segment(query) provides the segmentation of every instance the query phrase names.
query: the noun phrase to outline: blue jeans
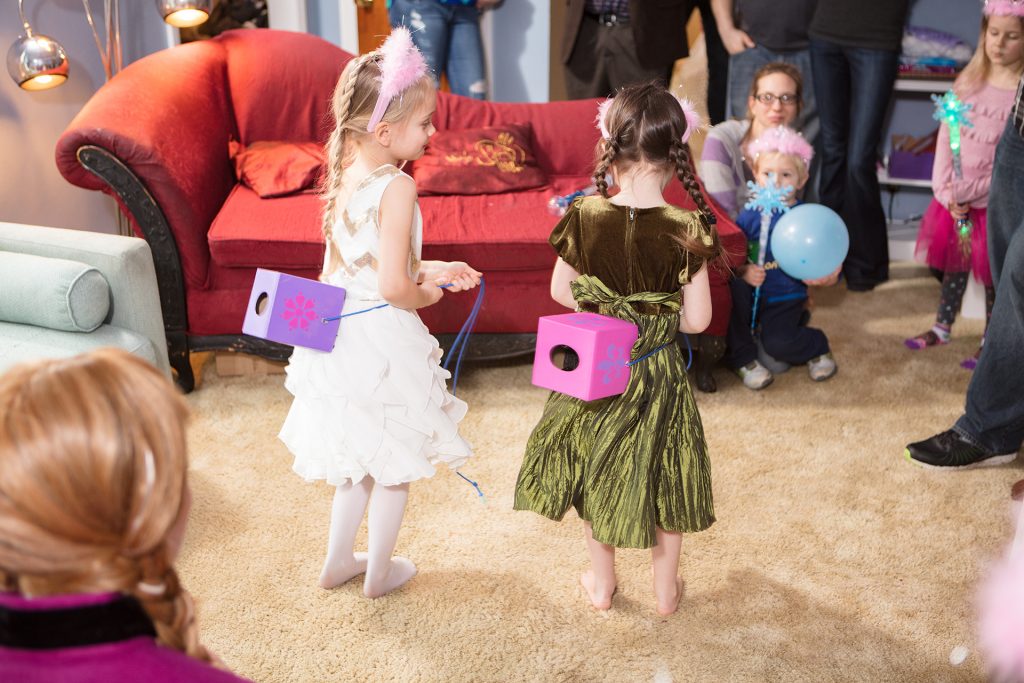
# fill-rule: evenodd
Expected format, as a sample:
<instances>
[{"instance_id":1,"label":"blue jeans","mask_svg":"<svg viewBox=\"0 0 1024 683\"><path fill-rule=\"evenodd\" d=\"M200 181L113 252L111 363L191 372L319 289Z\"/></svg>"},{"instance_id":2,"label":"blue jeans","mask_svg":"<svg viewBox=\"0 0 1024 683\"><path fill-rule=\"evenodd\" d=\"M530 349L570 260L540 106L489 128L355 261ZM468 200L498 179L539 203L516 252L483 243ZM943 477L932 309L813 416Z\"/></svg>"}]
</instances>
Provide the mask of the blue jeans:
<instances>
[{"instance_id":1,"label":"blue jeans","mask_svg":"<svg viewBox=\"0 0 1024 683\"><path fill-rule=\"evenodd\" d=\"M744 51L730 56L728 72L728 117L741 119L747 116L747 104L754 75L759 68L771 62L783 62L796 67L803 77L803 105L799 119L795 122L794 127L802 132L805 138L813 144L817 138L819 130L818 115L813 86L810 54L808 50L800 50L784 52L776 52L762 46L757 45Z\"/></svg>"},{"instance_id":2,"label":"blue jeans","mask_svg":"<svg viewBox=\"0 0 1024 683\"><path fill-rule=\"evenodd\" d=\"M1017 452L1024 441L1024 393L1021 381L1024 377L1024 140L1013 126L1011 117L997 147L988 205L988 248L996 294L982 352L968 388L965 411L953 428L965 438L992 453L1002 454Z\"/></svg>"},{"instance_id":3,"label":"blue jeans","mask_svg":"<svg viewBox=\"0 0 1024 683\"><path fill-rule=\"evenodd\" d=\"M438 82L442 73L446 74L452 93L481 100L486 99L487 87L479 25L479 10L474 6L443 4L435 0L392 0L389 10L389 18L392 26L404 25L410 29L413 41L424 57Z\"/></svg>"},{"instance_id":4,"label":"blue jeans","mask_svg":"<svg viewBox=\"0 0 1024 683\"><path fill-rule=\"evenodd\" d=\"M883 125L897 71L898 53L894 51L847 47L812 38L810 44L811 65L821 129L819 141L822 155L819 191L820 202L839 213L849 230L850 247L843 269L850 288L869 288L888 279L889 267L887 228L877 176L877 165Z\"/></svg>"}]
</instances>

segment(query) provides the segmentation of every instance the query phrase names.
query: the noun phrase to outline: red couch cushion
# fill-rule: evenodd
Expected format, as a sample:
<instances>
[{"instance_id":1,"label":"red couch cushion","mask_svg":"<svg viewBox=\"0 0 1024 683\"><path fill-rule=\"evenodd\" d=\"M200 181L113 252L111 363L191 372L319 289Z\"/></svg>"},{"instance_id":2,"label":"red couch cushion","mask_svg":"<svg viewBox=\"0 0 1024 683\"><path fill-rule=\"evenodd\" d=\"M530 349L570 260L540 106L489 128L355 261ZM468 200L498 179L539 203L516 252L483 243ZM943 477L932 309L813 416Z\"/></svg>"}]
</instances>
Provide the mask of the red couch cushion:
<instances>
[{"instance_id":1,"label":"red couch cushion","mask_svg":"<svg viewBox=\"0 0 1024 683\"><path fill-rule=\"evenodd\" d=\"M319 268L324 254L324 243L320 228L320 215L323 204L319 196L311 193L297 194L284 197L261 199L254 190L237 183L211 225L208 238L212 260L221 266L234 267L261 267L271 269Z\"/></svg>"},{"instance_id":2,"label":"red couch cushion","mask_svg":"<svg viewBox=\"0 0 1024 683\"><path fill-rule=\"evenodd\" d=\"M465 261L482 270L527 270L554 262L554 253L546 241L558 217L548 212L547 205L552 195L569 193L586 186L590 178L554 178L550 186L514 193L468 196L427 196L419 199L424 222L424 258ZM210 252L215 263L227 267L260 267L274 269L307 269L321 267L324 250L319 218L323 201L311 193L263 200L250 188L237 184L214 221L209 234Z\"/></svg>"},{"instance_id":3,"label":"red couch cushion","mask_svg":"<svg viewBox=\"0 0 1024 683\"><path fill-rule=\"evenodd\" d=\"M320 143L310 142L260 141L246 146L232 139L229 143L229 156L234 164L236 176L241 183L252 189L262 198L278 197L314 189L325 164L325 149Z\"/></svg>"},{"instance_id":4,"label":"red couch cushion","mask_svg":"<svg viewBox=\"0 0 1024 683\"><path fill-rule=\"evenodd\" d=\"M547 183L546 173L539 168L533 151L532 128L529 124L514 123L500 126L444 131L438 131L431 139L424 156L416 161L413 173L420 195L471 195L504 193L539 187Z\"/></svg>"}]
</instances>

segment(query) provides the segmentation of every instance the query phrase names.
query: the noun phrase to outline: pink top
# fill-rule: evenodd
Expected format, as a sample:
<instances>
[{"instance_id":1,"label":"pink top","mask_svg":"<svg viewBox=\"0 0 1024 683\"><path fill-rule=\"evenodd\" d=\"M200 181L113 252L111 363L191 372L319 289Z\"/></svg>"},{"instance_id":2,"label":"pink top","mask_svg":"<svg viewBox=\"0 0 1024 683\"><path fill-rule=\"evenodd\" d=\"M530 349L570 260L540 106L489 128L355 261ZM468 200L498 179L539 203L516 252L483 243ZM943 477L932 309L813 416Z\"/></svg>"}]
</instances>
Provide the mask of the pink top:
<instances>
[{"instance_id":1,"label":"pink top","mask_svg":"<svg viewBox=\"0 0 1024 683\"><path fill-rule=\"evenodd\" d=\"M120 595L116 593L61 595L29 599L12 593L0 592L0 681L26 683L109 683L113 681L142 681L146 683L246 683L244 679L191 658L180 652L157 644L146 617L146 628L118 629L119 618L128 621L132 614L130 607L118 602ZM79 611L100 609L88 615L89 644L61 644L68 635L60 628ZM18 615L40 615L29 623ZM41 641L28 646L24 640ZM104 605L114 608L104 612Z\"/></svg>"},{"instance_id":2,"label":"pink top","mask_svg":"<svg viewBox=\"0 0 1024 683\"><path fill-rule=\"evenodd\" d=\"M996 145L1003 131L1014 101L1015 91L1011 89L1001 89L985 83L977 91L962 99L973 106L967 115L974 127L961 127L961 154L962 180L955 179L953 170L952 155L949 145L949 129L945 123L940 126L933 169L932 186L935 199L945 207L955 198L958 203L967 203L974 208L986 208L987 204Z\"/></svg>"}]
</instances>

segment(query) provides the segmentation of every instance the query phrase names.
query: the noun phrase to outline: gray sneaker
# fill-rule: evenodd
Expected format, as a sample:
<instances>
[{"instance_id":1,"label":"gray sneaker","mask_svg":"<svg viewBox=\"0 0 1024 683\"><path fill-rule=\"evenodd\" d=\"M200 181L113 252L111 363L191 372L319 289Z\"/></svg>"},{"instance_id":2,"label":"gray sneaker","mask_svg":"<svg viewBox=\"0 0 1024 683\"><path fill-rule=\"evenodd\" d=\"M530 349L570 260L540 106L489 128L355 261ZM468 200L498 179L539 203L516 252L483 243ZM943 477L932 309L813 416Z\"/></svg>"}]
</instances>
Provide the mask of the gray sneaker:
<instances>
[{"instance_id":1,"label":"gray sneaker","mask_svg":"<svg viewBox=\"0 0 1024 683\"><path fill-rule=\"evenodd\" d=\"M814 381L825 381L837 373L837 365L831 353L830 352L811 359L807 364L809 376Z\"/></svg>"},{"instance_id":2,"label":"gray sneaker","mask_svg":"<svg viewBox=\"0 0 1024 683\"><path fill-rule=\"evenodd\" d=\"M774 378L772 372L764 367L759 361L755 360L747 365L738 369L737 373L747 388L754 390L759 390L764 388L771 384Z\"/></svg>"},{"instance_id":3,"label":"gray sneaker","mask_svg":"<svg viewBox=\"0 0 1024 683\"><path fill-rule=\"evenodd\" d=\"M773 374L783 374L791 368L790 364L776 359L768 354L764 349L760 339L756 342L758 354L757 360Z\"/></svg>"}]
</instances>

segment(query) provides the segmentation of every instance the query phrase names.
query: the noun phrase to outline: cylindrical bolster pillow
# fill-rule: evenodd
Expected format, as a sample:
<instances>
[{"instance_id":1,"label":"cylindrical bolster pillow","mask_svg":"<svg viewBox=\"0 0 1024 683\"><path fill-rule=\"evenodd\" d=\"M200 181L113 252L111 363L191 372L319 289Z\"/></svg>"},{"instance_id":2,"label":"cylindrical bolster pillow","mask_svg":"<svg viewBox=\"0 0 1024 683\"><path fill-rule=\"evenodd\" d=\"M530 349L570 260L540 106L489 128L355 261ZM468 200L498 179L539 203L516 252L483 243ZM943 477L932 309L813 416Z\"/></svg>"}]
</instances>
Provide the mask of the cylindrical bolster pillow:
<instances>
[{"instance_id":1,"label":"cylindrical bolster pillow","mask_svg":"<svg viewBox=\"0 0 1024 683\"><path fill-rule=\"evenodd\" d=\"M84 332L91 332L101 325L108 315L110 303L110 291L108 282L98 270L88 265L75 261L18 253L0 251L0 321L28 324L56 330Z\"/></svg>"}]
</instances>

